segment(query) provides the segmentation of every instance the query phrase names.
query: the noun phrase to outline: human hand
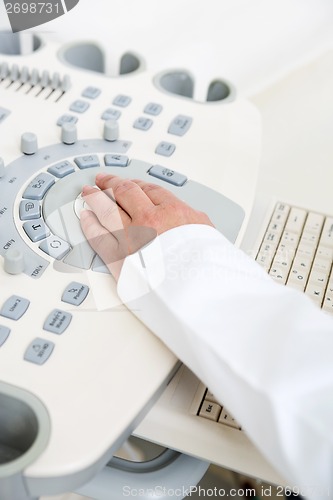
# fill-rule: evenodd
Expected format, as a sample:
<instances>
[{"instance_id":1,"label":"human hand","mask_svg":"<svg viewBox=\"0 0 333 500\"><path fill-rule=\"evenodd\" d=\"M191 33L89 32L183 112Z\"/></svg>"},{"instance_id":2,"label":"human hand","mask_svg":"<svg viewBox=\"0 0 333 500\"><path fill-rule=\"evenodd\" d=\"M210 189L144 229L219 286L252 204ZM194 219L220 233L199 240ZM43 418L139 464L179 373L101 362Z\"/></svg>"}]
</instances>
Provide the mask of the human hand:
<instances>
[{"instance_id":1,"label":"human hand","mask_svg":"<svg viewBox=\"0 0 333 500\"><path fill-rule=\"evenodd\" d=\"M114 277L118 280L123 262L126 256L135 252L154 239L158 235L172 228L187 224L205 224L214 226L207 215L188 206L169 191L157 185L139 180L130 180L103 173L96 176L96 185L99 189L89 186L84 186L82 190L83 198L92 210L85 210L81 212L80 221L83 232L91 246L107 265Z\"/></svg>"}]
</instances>

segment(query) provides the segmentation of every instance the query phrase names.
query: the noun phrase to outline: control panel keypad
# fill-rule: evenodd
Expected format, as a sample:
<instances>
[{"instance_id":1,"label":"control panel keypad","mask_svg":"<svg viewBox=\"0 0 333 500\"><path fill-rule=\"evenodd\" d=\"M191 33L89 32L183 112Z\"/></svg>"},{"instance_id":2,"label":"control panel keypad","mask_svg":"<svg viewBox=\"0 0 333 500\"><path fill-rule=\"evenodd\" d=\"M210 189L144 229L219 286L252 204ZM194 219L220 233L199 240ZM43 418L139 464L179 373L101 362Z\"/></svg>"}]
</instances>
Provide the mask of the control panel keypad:
<instances>
[{"instance_id":1,"label":"control panel keypad","mask_svg":"<svg viewBox=\"0 0 333 500\"><path fill-rule=\"evenodd\" d=\"M24 356L24 360L34 363L38 365L45 363L50 356L55 346L53 342L48 341L39 337L37 337L31 342L25 352Z\"/></svg>"},{"instance_id":2,"label":"control panel keypad","mask_svg":"<svg viewBox=\"0 0 333 500\"><path fill-rule=\"evenodd\" d=\"M64 291L61 298L62 301L73 305L78 306L84 301L88 294L89 290L88 286L78 282L73 281L69 284Z\"/></svg>"},{"instance_id":3,"label":"control panel keypad","mask_svg":"<svg viewBox=\"0 0 333 500\"><path fill-rule=\"evenodd\" d=\"M53 165L48 168L48 172L57 177L58 178L62 178L74 172L74 167L69 161L65 160L66 161L59 162L54 165Z\"/></svg>"},{"instance_id":4,"label":"control panel keypad","mask_svg":"<svg viewBox=\"0 0 333 500\"><path fill-rule=\"evenodd\" d=\"M27 199L37 200L41 200L45 195L49 188L54 184L55 180L53 176L46 173L41 173L35 177L29 184L25 190L22 196Z\"/></svg>"},{"instance_id":5,"label":"control panel keypad","mask_svg":"<svg viewBox=\"0 0 333 500\"><path fill-rule=\"evenodd\" d=\"M104 158L105 164L107 166L112 166L125 167L127 166L129 161L128 157L124 155L110 154L106 154Z\"/></svg>"},{"instance_id":6,"label":"control panel keypad","mask_svg":"<svg viewBox=\"0 0 333 500\"><path fill-rule=\"evenodd\" d=\"M16 321L20 319L28 309L30 302L28 299L16 295L12 295L12 296L8 298L2 306L0 310L0 316L2 316Z\"/></svg>"},{"instance_id":7,"label":"control panel keypad","mask_svg":"<svg viewBox=\"0 0 333 500\"><path fill-rule=\"evenodd\" d=\"M153 121L149 118L144 117L140 117L136 119L133 125L134 128L145 131L149 130L153 124Z\"/></svg>"},{"instance_id":8,"label":"control panel keypad","mask_svg":"<svg viewBox=\"0 0 333 500\"><path fill-rule=\"evenodd\" d=\"M74 161L79 168L82 169L95 167L99 167L100 165L99 160L97 155L86 155L84 156L75 158Z\"/></svg>"},{"instance_id":9,"label":"control panel keypad","mask_svg":"<svg viewBox=\"0 0 333 500\"><path fill-rule=\"evenodd\" d=\"M130 96L120 94L115 97L112 102L115 105L121 107L126 107L131 103L131 99L132 100Z\"/></svg>"},{"instance_id":10,"label":"control panel keypad","mask_svg":"<svg viewBox=\"0 0 333 500\"><path fill-rule=\"evenodd\" d=\"M61 260L69 252L71 248L70 244L66 241L57 236L50 236L42 241L39 247L40 249L51 257L57 260Z\"/></svg>"},{"instance_id":11,"label":"control panel keypad","mask_svg":"<svg viewBox=\"0 0 333 500\"><path fill-rule=\"evenodd\" d=\"M117 109L111 108L107 108L102 114L101 118L104 120L108 120L110 119L117 120L119 119L121 115L121 111L120 111Z\"/></svg>"},{"instance_id":12,"label":"control panel keypad","mask_svg":"<svg viewBox=\"0 0 333 500\"><path fill-rule=\"evenodd\" d=\"M48 316L44 322L43 329L56 334L60 335L66 330L70 323L72 319L72 314L68 312L57 309L54 309Z\"/></svg>"},{"instance_id":13,"label":"control panel keypad","mask_svg":"<svg viewBox=\"0 0 333 500\"><path fill-rule=\"evenodd\" d=\"M27 221L23 224L23 228L26 233L32 242L37 242L46 238L51 234L49 229L44 222L42 218L41 218L30 221L31 220Z\"/></svg>"},{"instance_id":14,"label":"control panel keypad","mask_svg":"<svg viewBox=\"0 0 333 500\"><path fill-rule=\"evenodd\" d=\"M146 105L144 109L144 113L156 116L160 114L163 108L162 105L156 103L152 103L152 102Z\"/></svg>"},{"instance_id":15,"label":"control panel keypad","mask_svg":"<svg viewBox=\"0 0 333 500\"><path fill-rule=\"evenodd\" d=\"M71 104L69 110L78 113L83 113L88 110L88 109L90 105L89 103L83 100L76 100Z\"/></svg>"},{"instance_id":16,"label":"control panel keypad","mask_svg":"<svg viewBox=\"0 0 333 500\"><path fill-rule=\"evenodd\" d=\"M39 202L40 201L32 200L22 200L20 203L19 210L19 214L20 220L25 220L36 219L40 218L41 214L41 206Z\"/></svg>"}]
</instances>

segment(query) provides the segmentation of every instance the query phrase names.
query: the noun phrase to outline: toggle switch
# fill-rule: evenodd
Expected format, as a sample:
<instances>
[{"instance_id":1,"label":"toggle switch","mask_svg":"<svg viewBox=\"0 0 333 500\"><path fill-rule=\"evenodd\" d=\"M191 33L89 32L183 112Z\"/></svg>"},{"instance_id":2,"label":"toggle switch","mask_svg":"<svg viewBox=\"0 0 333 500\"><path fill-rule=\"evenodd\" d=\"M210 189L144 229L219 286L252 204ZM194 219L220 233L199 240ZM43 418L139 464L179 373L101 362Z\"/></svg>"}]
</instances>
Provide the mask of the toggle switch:
<instances>
[{"instance_id":1,"label":"toggle switch","mask_svg":"<svg viewBox=\"0 0 333 500\"><path fill-rule=\"evenodd\" d=\"M109 119L111 120L106 120L104 124L103 137L106 141L111 141L109 142L116 141L119 137L119 125L117 121L115 120Z\"/></svg>"},{"instance_id":2,"label":"toggle switch","mask_svg":"<svg viewBox=\"0 0 333 500\"><path fill-rule=\"evenodd\" d=\"M22 153L29 155L34 154L37 152L38 148L37 138L36 134L29 132L27 132L22 134L21 139L21 149Z\"/></svg>"}]
</instances>

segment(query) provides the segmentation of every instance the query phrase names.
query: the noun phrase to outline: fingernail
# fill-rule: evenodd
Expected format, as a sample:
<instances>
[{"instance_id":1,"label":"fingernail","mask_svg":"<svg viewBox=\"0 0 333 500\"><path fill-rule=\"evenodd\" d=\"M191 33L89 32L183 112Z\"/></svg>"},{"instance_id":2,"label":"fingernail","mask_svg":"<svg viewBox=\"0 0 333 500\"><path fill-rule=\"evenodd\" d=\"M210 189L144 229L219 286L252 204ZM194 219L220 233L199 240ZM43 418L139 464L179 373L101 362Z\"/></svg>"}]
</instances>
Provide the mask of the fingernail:
<instances>
[{"instance_id":1,"label":"fingernail","mask_svg":"<svg viewBox=\"0 0 333 500\"><path fill-rule=\"evenodd\" d=\"M110 176L110 174L103 172L96 175L96 180L101 180L105 178L106 177Z\"/></svg>"},{"instance_id":2,"label":"fingernail","mask_svg":"<svg viewBox=\"0 0 333 500\"><path fill-rule=\"evenodd\" d=\"M92 186L88 185L84 185L82 188L81 193L84 195L90 190L92 189Z\"/></svg>"}]
</instances>

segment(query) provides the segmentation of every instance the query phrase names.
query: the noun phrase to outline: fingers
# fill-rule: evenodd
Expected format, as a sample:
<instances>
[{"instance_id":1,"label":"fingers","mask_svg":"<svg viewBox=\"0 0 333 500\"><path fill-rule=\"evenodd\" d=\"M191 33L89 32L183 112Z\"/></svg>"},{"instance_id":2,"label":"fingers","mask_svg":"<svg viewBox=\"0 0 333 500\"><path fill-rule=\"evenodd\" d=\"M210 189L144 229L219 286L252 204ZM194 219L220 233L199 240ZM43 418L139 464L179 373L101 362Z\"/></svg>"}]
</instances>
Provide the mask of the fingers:
<instances>
[{"instance_id":1,"label":"fingers","mask_svg":"<svg viewBox=\"0 0 333 500\"><path fill-rule=\"evenodd\" d=\"M133 182L136 183L152 202L154 205L158 205L174 202L179 200L175 195L165 188L152 183L148 183L141 180L134 179Z\"/></svg>"},{"instance_id":2,"label":"fingers","mask_svg":"<svg viewBox=\"0 0 333 500\"><path fill-rule=\"evenodd\" d=\"M111 232L118 230L129 224L131 219L127 213L122 210L106 192L89 186L83 186L82 193L84 199L91 209L95 214L102 225Z\"/></svg>"},{"instance_id":3,"label":"fingers","mask_svg":"<svg viewBox=\"0 0 333 500\"><path fill-rule=\"evenodd\" d=\"M123 260L126 256L122 247L119 243L118 239L104 227L100 223L95 214L90 210L82 210L80 217L80 222L82 230L88 242L93 249L101 258L108 267L115 278L117 280L119 276Z\"/></svg>"},{"instance_id":4,"label":"fingers","mask_svg":"<svg viewBox=\"0 0 333 500\"><path fill-rule=\"evenodd\" d=\"M112 189L113 195L118 204L122 207L122 209L128 213L132 219L138 213L148 210L154 206L151 200L136 183L128 179L124 179L116 176L105 174L100 174L96 176L96 184L101 190Z\"/></svg>"}]
</instances>

